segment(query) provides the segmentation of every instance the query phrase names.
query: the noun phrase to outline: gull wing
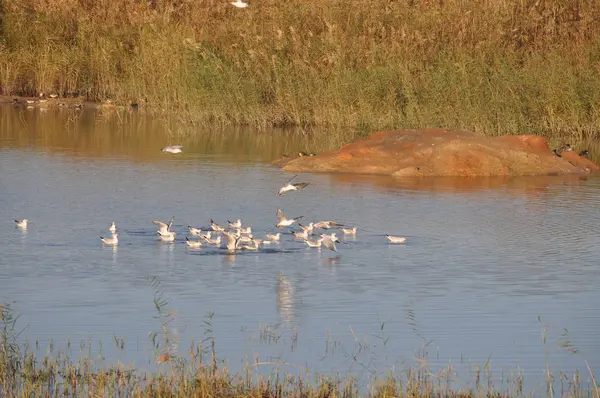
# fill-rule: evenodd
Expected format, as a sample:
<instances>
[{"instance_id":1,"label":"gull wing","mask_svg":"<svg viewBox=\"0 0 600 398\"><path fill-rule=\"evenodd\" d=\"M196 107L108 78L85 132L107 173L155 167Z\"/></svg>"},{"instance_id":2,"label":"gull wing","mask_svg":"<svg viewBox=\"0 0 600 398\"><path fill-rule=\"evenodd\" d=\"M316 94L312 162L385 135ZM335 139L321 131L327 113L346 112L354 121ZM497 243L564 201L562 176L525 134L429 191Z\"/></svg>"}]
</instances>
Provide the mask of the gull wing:
<instances>
[{"instance_id":1,"label":"gull wing","mask_svg":"<svg viewBox=\"0 0 600 398\"><path fill-rule=\"evenodd\" d=\"M297 175L294 175L293 177L288 180L285 184L286 185L290 184L293 179L297 177Z\"/></svg>"},{"instance_id":2,"label":"gull wing","mask_svg":"<svg viewBox=\"0 0 600 398\"><path fill-rule=\"evenodd\" d=\"M164 234L168 234L169 232L170 224L168 225L163 222L159 221L153 221L151 222L159 227L159 233Z\"/></svg>"},{"instance_id":3,"label":"gull wing","mask_svg":"<svg viewBox=\"0 0 600 398\"><path fill-rule=\"evenodd\" d=\"M171 231L171 227L174 221L174 215L169 222L168 225L167 230L170 231Z\"/></svg>"},{"instance_id":4,"label":"gull wing","mask_svg":"<svg viewBox=\"0 0 600 398\"><path fill-rule=\"evenodd\" d=\"M286 220L286 218L283 213L281 209L278 209L277 212L277 216L278 222L280 222L284 220Z\"/></svg>"},{"instance_id":5,"label":"gull wing","mask_svg":"<svg viewBox=\"0 0 600 398\"><path fill-rule=\"evenodd\" d=\"M298 190L300 190L305 188L310 184L308 183L297 183L292 185Z\"/></svg>"},{"instance_id":6,"label":"gull wing","mask_svg":"<svg viewBox=\"0 0 600 398\"><path fill-rule=\"evenodd\" d=\"M228 233L223 233L223 234L226 238L226 246L228 250L235 251L237 248L240 238Z\"/></svg>"}]
</instances>

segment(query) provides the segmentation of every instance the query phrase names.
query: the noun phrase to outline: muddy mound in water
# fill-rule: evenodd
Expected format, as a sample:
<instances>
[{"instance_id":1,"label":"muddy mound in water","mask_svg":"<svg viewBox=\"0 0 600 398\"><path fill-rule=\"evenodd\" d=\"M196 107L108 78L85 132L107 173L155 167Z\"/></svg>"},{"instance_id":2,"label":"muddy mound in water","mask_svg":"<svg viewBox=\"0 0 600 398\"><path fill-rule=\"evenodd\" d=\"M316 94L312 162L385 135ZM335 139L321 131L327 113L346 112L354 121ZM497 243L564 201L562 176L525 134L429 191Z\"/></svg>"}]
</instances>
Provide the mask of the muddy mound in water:
<instances>
[{"instance_id":1,"label":"muddy mound in water","mask_svg":"<svg viewBox=\"0 0 600 398\"><path fill-rule=\"evenodd\" d=\"M587 173L600 170L597 165L573 152L566 152L559 158L549 148L545 139L539 136L529 135L486 137L463 131L450 131L442 129L403 129L399 130L373 133L368 137L344 146L338 150L321 153L315 156L281 159L273 163L290 172L340 172L385 175L392 175L402 177L425 176L498 176L551 175L577 173Z\"/></svg>"}]
</instances>

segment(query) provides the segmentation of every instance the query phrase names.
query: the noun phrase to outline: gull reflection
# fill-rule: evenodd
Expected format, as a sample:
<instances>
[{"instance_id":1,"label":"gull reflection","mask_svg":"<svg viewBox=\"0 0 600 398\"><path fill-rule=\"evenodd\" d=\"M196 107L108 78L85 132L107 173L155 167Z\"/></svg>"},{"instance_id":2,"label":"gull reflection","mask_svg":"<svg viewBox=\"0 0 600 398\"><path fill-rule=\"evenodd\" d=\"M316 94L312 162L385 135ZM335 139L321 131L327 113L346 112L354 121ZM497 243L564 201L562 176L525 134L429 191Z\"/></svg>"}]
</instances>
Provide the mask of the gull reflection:
<instances>
[{"instance_id":1,"label":"gull reflection","mask_svg":"<svg viewBox=\"0 0 600 398\"><path fill-rule=\"evenodd\" d=\"M234 254L226 254L221 257L223 257L223 261L222 261L224 265L233 266L236 259L236 255Z\"/></svg>"},{"instance_id":2,"label":"gull reflection","mask_svg":"<svg viewBox=\"0 0 600 398\"><path fill-rule=\"evenodd\" d=\"M294 319L294 290L290 281L286 279L282 272L277 275L276 288L276 299L277 309L283 324L287 326L292 326Z\"/></svg>"}]
</instances>

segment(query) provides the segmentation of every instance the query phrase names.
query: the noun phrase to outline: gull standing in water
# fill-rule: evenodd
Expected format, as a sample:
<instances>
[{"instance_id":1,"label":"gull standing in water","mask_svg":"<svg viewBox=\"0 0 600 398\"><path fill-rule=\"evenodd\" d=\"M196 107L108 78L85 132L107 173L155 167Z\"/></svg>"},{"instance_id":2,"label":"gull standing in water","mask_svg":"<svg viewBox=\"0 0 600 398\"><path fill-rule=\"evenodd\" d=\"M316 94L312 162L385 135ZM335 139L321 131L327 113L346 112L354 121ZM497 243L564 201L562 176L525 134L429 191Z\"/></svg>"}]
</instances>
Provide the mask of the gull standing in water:
<instances>
[{"instance_id":1,"label":"gull standing in water","mask_svg":"<svg viewBox=\"0 0 600 398\"><path fill-rule=\"evenodd\" d=\"M308 239L308 231L306 230L302 230L304 231L292 231L292 233L295 239L300 239L304 240Z\"/></svg>"},{"instance_id":2,"label":"gull standing in water","mask_svg":"<svg viewBox=\"0 0 600 398\"><path fill-rule=\"evenodd\" d=\"M188 230L190 234L191 235L200 236L202 231L201 229L190 226L188 226Z\"/></svg>"},{"instance_id":3,"label":"gull standing in water","mask_svg":"<svg viewBox=\"0 0 600 398\"><path fill-rule=\"evenodd\" d=\"M113 245L113 246L118 244L118 233L113 233L112 236L112 238L105 238L101 236L100 239L105 245Z\"/></svg>"},{"instance_id":4,"label":"gull standing in water","mask_svg":"<svg viewBox=\"0 0 600 398\"><path fill-rule=\"evenodd\" d=\"M21 229L26 229L28 225L28 219L24 219L22 220L14 220L16 224L16 227L23 228Z\"/></svg>"},{"instance_id":5,"label":"gull standing in water","mask_svg":"<svg viewBox=\"0 0 600 398\"><path fill-rule=\"evenodd\" d=\"M245 250L254 251L258 251L259 247L259 245L256 241L252 240L248 243L245 243L239 246L240 249Z\"/></svg>"},{"instance_id":6,"label":"gull standing in water","mask_svg":"<svg viewBox=\"0 0 600 398\"><path fill-rule=\"evenodd\" d=\"M273 242L269 240L254 239L251 240L256 246L260 246L269 245Z\"/></svg>"},{"instance_id":7,"label":"gull standing in water","mask_svg":"<svg viewBox=\"0 0 600 398\"><path fill-rule=\"evenodd\" d=\"M391 242L389 243L402 243L406 242L406 238L405 237L401 237L393 236L386 234L386 238Z\"/></svg>"},{"instance_id":8,"label":"gull standing in water","mask_svg":"<svg viewBox=\"0 0 600 398\"><path fill-rule=\"evenodd\" d=\"M235 252L237 249L238 243L240 239L240 237L229 233L224 231L222 235L226 238L225 247L229 252Z\"/></svg>"},{"instance_id":9,"label":"gull standing in water","mask_svg":"<svg viewBox=\"0 0 600 398\"><path fill-rule=\"evenodd\" d=\"M296 191L301 190L305 188L310 184L308 183L298 183L292 184L291 181L298 175L294 175L291 179L287 181L285 185L279 189L279 193L277 194L281 195L289 191Z\"/></svg>"},{"instance_id":10,"label":"gull standing in water","mask_svg":"<svg viewBox=\"0 0 600 398\"><path fill-rule=\"evenodd\" d=\"M213 245L220 246L222 239L221 235L220 237L219 235L216 239L211 239L210 236L206 237L207 236L203 236L202 239L203 239L209 244Z\"/></svg>"},{"instance_id":11,"label":"gull standing in water","mask_svg":"<svg viewBox=\"0 0 600 398\"><path fill-rule=\"evenodd\" d=\"M265 235L268 239L272 241L279 242L280 240L280 233L272 234L266 233Z\"/></svg>"},{"instance_id":12,"label":"gull standing in water","mask_svg":"<svg viewBox=\"0 0 600 398\"><path fill-rule=\"evenodd\" d=\"M277 217L278 221L276 225L277 228L285 227L289 227L290 226L295 222L300 219L304 216L300 216L295 218L289 219L285 217L281 209L277 209Z\"/></svg>"},{"instance_id":13,"label":"gull standing in water","mask_svg":"<svg viewBox=\"0 0 600 398\"><path fill-rule=\"evenodd\" d=\"M237 221L233 222L228 220L228 221L230 228L237 229L241 229L242 225L241 219L237 219Z\"/></svg>"},{"instance_id":14,"label":"gull standing in water","mask_svg":"<svg viewBox=\"0 0 600 398\"><path fill-rule=\"evenodd\" d=\"M160 234L167 234L171 232L171 228L174 220L174 216L173 216L170 221L166 223L159 221L152 221L152 223L158 226L159 226L159 230L157 232Z\"/></svg>"},{"instance_id":15,"label":"gull standing in water","mask_svg":"<svg viewBox=\"0 0 600 398\"><path fill-rule=\"evenodd\" d=\"M115 222L113 221L110 225L108 229L110 232L115 233L117 229L116 226Z\"/></svg>"},{"instance_id":16,"label":"gull standing in water","mask_svg":"<svg viewBox=\"0 0 600 398\"><path fill-rule=\"evenodd\" d=\"M174 219L174 215L169 222L167 225L166 223L159 221L152 221L152 223L158 226L159 226L159 230L157 230L157 232L161 240L167 242L172 242L175 240L176 232L172 232L171 229Z\"/></svg>"},{"instance_id":17,"label":"gull standing in water","mask_svg":"<svg viewBox=\"0 0 600 398\"><path fill-rule=\"evenodd\" d=\"M162 241L167 242L175 242L176 232L174 232L162 233L161 231L157 231L159 236Z\"/></svg>"},{"instance_id":18,"label":"gull standing in water","mask_svg":"<svg viewBox=\"0 0 600 398\"><path fill-rule=\"evenodd\" d=\"M314 241L307 239L304 240L308 247L315 248L320 248L322 244L323 240L323 238Z\"/></svg>"},{"instance_id":19,"label":"gull standing in water","mask_svg":"<svg viewBox=\"0 0 600 398\"><path fill-rule=\"evenodd\" d=\"M162 152L175 154L178 153L182 153L182 150L183 146L177 145L175 146L167 146L161 149Z\"/></svg>"},{"instance_id":20,"label":"gull standing in water","mask_svg":"<svg viewBox=\"0 0 600 398\"><path fill-rule=\"evenodd\" d=\"M190 240L187 236L186 239L186 243L189 247L194 248L199 248L203 247L203 245L201 241L197 240Z\"/></svg>"},{"instance_id":21,"label":"gull standing in water","mask_svg":"<svg viewBox=\"0 0 600 398\"><path fill-rule=\"evenodd\" d=\"M357 231L357 227L352 227L354 228L341 228L342 232L346 235L356 235Z\"/></svg>"},{"instance_id":22,"label":"gull standing in water","mask_svg":"<svg viewBox=\"0 0 600 398\"><path fill-rule=\"evenodd\" d=\"M245 228L239 228L239 230L240 234L251 235L252 233L252 228L249 226Z\"/></svg>"},{"instance_id":23,"label":"gull standing in water","mask_svg":"<svg viewBox=\"0 0 600 398\"><path fill-rule=\"evenodd\" d=\"M321 229L327 229L338 228L343 227L343 224L340 224L334 221L321 221L314 224L314 228Z\"/></svg>"}]
</instances>

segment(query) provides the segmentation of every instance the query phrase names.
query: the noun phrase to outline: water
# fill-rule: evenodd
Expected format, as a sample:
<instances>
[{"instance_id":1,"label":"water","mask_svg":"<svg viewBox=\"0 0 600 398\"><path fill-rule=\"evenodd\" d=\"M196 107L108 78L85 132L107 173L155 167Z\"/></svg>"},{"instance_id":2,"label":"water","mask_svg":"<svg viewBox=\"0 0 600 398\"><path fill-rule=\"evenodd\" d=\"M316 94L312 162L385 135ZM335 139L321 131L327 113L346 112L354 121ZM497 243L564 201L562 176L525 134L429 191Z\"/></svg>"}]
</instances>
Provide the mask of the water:
<instances>
[{"instance_id":1,"label":"water","mask_svg":"<svg viewBox=\"0 0 600 398\"><path fill-rule=\"evenodd\" d=\"M597 372L600 367L600 320L599 211L600 177L394 180L382 177L338 175L300 175L297 180L311 183L305 191L278 196L275 192L290 176L267 163L280 155L310 148L318 141L301 133L232 131L209 131L175 122L152 121L135 115L109 115L19 111L0 106L0 301L11 302L27 329L22 339L62 348L68 342L88 341L109 360L136 364L137 368L153 369L155 357L147 334L160 330L150 277L161 281L160 290L175 313L171 329L184 356L191 340L205 339L209 321L216 337L217 354L234 370L254 361L290 363L290 372L302 367L321 372L351 372L361 378L416 364L413 358L426 345L428 362L434 370L451 364L457 371L459 384L473 386L475 366L490 362L498 384L519 366L530 391L543 391L545 367L570 373L580 369L584 381L588 379L585 361ZM263 231L274 231L276 209L280 207L290 216L304 215L307 220L331 219L359 227L358 236L339 246L340 254L309 249L285 236L283 244L258 253L227 254L214 249L189 250L183 242L187 225L208 226L211 218L221 223L240 218L260 236ZM167 220L175 214L176 244L157 242L153 220ZM104 247L98 240L113 219L121 232L119 247ZM162 145L185 144L183 155L161 154ZM406 245L387 245L384 233L407 236ZM14 218L31 219L27 232L14 228ZM116 349L113 338L124 338L125 349Z\"/></svg>"}]
</instances>

